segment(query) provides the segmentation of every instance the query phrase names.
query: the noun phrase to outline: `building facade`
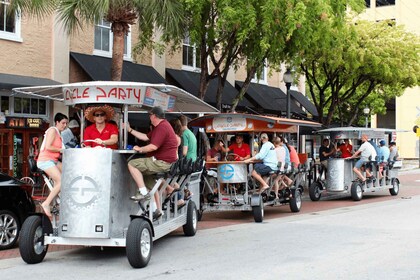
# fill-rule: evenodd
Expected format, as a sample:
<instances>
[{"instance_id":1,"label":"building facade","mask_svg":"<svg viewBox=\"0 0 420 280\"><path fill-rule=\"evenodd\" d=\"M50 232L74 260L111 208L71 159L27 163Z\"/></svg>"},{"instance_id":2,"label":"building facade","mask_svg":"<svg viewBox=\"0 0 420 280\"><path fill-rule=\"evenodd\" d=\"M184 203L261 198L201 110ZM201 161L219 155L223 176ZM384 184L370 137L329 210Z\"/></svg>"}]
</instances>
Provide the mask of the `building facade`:
<instances>
[{"instance_id":1,"label":"building facade","mask_svg":"<svg viewBox=\"0 0 420 280\"><path fill-rule=\"evenodd\" d=\"M420 126L420 87L407 88L401 97L397 97L394 101L387 104L387 114L384 116L372 116L372 127L381 127L394 128L398 130L407 132L397 132L393 140L396 140L400 155L404 158L418 158L420 149L420 139L413 131L413 127L416 125ZM373 21L393 20L398 25L403 25L407 31L416 34L420 36L420 1L416 0L366 0L366 11L361 16L362 19Z\"/></svg>"}]
</instances>

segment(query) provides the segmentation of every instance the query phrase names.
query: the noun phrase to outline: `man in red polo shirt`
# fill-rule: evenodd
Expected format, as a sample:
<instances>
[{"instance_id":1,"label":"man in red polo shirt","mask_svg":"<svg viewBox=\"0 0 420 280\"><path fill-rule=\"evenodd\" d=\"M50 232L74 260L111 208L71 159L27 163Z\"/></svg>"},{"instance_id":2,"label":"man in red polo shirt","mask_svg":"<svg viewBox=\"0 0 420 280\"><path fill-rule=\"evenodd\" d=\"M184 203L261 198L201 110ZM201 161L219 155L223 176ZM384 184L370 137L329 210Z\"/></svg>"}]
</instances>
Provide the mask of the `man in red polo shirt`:
<instances>
[{"instance_id":1,"label":"man in red polo shirt","mask_svg":"<svg viewBox=\"0 0 420 280\"><path fill-rule=\"evenodd\" d=\"M116 125L109 122L114 115L114 109L107 105L102 106L98 106L90 107L85 111L85 118L89 121L93 123L85 129L83 137L85 142L84 141L83 146L88 147L95 147L100 146L109 148L114 149L118 149L118 129Z\"/></svg>"},{"instance_id":2,"label":"man in red polo shirt","mask_svg":"<svg viewBox=\"0 0 420 280\"><path fill-rule=\"evenodd\" d=\"M250 146L247 144L243 142L243 136L239 134L235 136L235 143L231 144L227 149L223 149L225 153L226 152L232 152L236 154L234 160L237 161L242 161L247 159L250 158Z\"/></svg>"}]
</instances>

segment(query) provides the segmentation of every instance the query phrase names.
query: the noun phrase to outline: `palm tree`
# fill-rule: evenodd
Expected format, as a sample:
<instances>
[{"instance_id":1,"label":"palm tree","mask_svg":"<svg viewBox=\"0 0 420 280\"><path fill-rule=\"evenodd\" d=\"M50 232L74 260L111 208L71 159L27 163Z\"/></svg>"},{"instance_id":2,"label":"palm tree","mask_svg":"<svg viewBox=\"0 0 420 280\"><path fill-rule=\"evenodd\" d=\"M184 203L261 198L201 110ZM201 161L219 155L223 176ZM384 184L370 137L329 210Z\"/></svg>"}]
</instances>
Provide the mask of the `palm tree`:
<instances>
[{"instance_id":1,"label":"palm tree","mask_svg":"<svg viewBox=\"0 0 420 280\"><path fill-rule=\"evenodd\" d=\"M136 49L139 51L146 47L157 47L170 42L175 43L182 39L185 34L185 19L183 6L181 1L175 0L63 0L11 0L10 5L10 12L15 12L32 15L41 18L56 13L59 21L63 24L69 35L80 29L82 30L84 24L92 25L103 19L110 23L113 34L113 47L112 56L111 79L115 81L121 80L122 74L124 47L124 37L130 30L130 25L138 24L140 32ZM161 30L160 43L152 41L156 30Z\"/></svg>"}]
</instances>

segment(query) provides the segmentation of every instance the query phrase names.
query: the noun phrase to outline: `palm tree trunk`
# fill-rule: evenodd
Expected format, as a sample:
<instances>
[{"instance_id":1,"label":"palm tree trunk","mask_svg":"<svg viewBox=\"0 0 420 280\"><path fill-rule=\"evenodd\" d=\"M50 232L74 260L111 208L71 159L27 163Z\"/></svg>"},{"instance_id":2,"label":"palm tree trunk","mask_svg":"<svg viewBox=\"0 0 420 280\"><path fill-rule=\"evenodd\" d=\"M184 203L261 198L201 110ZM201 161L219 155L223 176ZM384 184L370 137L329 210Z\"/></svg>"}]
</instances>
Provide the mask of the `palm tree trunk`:
<instances>
[{"instance_id":1,"label":"palm tree trunk","mask_svg":"<svg viewBox=\"0 0 420 280\"><path fill-rule=\"evenodd\" d=\"M123 25L120 23L113 23L111 28L113 33L113 46L112 55L111 76L111 80L114 81L121 81L122 77L123 64L124 48L124 36L125 34Z\"/></svg>"}]
</instances>

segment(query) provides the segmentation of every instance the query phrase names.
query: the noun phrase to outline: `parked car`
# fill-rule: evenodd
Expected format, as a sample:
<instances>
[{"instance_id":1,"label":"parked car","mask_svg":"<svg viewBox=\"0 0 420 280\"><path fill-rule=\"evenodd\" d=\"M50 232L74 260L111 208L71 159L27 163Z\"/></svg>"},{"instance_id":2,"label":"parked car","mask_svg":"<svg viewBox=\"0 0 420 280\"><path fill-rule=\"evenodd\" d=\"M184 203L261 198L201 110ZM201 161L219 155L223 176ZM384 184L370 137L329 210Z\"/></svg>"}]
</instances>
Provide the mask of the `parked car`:
<instances>
[{"instance_id":1,"label":"parked car","mask_svg":"<svg viewBox=\"0 0 420 280\"><path fill-rule=\"evenodd\" d=\"M32 186L6 174L0 172L0 250L10 248L14 246L18 239L21 227L24 221L28 216L31 213L35 212L35 204L31 197L31 192Z\"/></svg>"}]
</instances>

